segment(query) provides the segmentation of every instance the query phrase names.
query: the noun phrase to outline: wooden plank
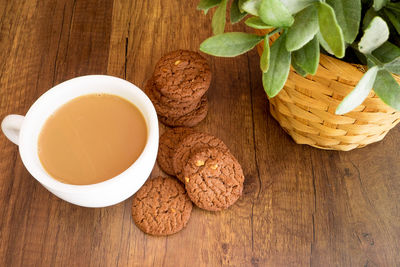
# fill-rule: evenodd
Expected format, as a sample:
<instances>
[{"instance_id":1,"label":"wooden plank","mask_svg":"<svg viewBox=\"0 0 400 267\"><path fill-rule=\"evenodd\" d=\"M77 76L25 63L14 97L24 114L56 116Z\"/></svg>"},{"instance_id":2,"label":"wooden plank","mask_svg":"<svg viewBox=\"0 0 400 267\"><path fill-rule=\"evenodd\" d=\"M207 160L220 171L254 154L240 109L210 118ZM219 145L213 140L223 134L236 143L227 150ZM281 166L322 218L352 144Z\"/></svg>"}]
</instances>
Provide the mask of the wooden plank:
<instances>
[{"instance_id":1,"label":"wooden plank","mask_svg":"<svg viewBox=\"0 0 400 267\"><path fill-rule=\"evenodd\" d=\"M393 137L399 133L396 128L383 142L346 153L342 152L332 152L322 153L317 150L312 150L312 159L314 166L319 162L328 162L314 169L316 190L315 239L313 246L312 263L317 266L329 261L332 265L361 266L396 266L399 262L398 252L399 248L398 238L400 234L399 212L398 205L400 198L400 175L395 170L399 160L398 144Z\"/></svg>"},{"instance_id":2,"label":"wooden plank","mask_svg":"<svg viewBox=\"0 0 400 267\"><path fill-rule=\"evenodd\" d=\"M268 112L269 108L267 98L261 83L261 74L258 67L259 59L253 51L249 56L249 72L251 76L254 124L254 133L257 163L261 185L261 189L254 203L253 211L258 216L253 219L256 224L254 236L256 237L257 257L255 258L260 266L304 266L310 264L311 244L313 237L313 225L312 221L314 210L313 170L308 147L296 145L285 133Z\"/></svg>"},{"instance_id":3,"label":"wooden plank","mask_svg":"<svg viewBox=\"0 0 400 267\"><path fill-rule=\"evenodd\" d=\"M32 1L18 3L9 1L2 16L1 35L1 72L0 76L1 104L0 112L2 117L11 113L24 114L38 96L40 90L44 91L52 86L51 58L55 51L50 49L51 43L50 36L45 32L51 32L51 23L43 28L39 26L47 24L45 15L51 12L41 12L48 7ZM46 208L32 211L32 207L38 207L36 203L47 202L50 194L34 181L24 168L19 158L17 147L10 142L1 134L1 150L3 158L0 164L0 172L2 177L0 181L1 203L5 205L1 207L0 238L0 258L4 266L22 265L25 258L29 257L30 251L38 251L38 247L28 245L36 245L37 239L28 239L29 234L34 232L39 236L43 236L46 231ZM30 219L36 219L42 218L36 221L36 231L29 227L31 223ZM53 15L60 15L57 11ZM31 202L33 198L36 202Z\"/></svg>"},{"instance_id":4,"label":"wooden plank","mask_svg":"<svg viewBox=\"0 0 400 267\"><path fill-rule=\"evenodd\" d=\"M1 87L1 116L12 113L24 114L32 103L43 93L57 83L79 75L107 73L108 48L111 23L112 2L84 1L7 1L6 11L1 22L1 48L2 52ZM84 209L65 203L49 193L31 177L22 165L17 152L17 147L8 141L1 135L2 156L7 154L6 159L1 160L0 170L1 176L0 187L2 207L0 213L2 219L0 225L0 265L5 266L53 266L63 264L76 265L90 262L90 248L101 242L99 235L93 236L86 230L95 228L105 210Z\"/></svg>"}]
</instances>

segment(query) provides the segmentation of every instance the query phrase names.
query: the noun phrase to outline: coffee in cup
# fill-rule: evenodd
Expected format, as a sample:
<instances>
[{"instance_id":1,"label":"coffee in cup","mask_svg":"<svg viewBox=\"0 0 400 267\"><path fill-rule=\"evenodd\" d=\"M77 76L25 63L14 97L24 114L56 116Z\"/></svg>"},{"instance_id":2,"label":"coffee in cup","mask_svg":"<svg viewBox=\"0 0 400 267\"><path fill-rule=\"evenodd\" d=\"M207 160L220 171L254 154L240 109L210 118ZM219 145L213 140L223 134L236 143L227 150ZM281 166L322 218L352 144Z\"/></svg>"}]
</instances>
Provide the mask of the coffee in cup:
<instances>
[{"instance_id":1,"label":"coffee in cup","mask_svg":"<svg viewBox=\"0 0 400 267\"><path fill-rule=\"evenodd\" d=\"M49 117L42 128L38 141L38 152L39 158L45 170L54 178L64 183L78 185L87 185L102 182L116 176L124 171L135 162L142 152L145 146L147 138L147 128L144 117L138 108L130 102L118 96L109 94L90 94L75 98L63 105Z\"/></svg>"}]
</instances>

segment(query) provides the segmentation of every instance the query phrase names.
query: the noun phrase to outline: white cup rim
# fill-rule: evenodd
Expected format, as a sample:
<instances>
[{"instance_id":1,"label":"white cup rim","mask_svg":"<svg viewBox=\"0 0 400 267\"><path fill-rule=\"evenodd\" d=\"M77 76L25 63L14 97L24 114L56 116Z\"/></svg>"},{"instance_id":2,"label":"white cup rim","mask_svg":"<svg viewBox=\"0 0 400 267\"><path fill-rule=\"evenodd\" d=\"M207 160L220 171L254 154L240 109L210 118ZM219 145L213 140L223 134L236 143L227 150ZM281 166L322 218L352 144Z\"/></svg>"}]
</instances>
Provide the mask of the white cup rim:
<instances>
[{"instance_id":1,"label":"white cup rim","mask_svg":"<svg viewBox=\"0 0 400 267\"><path fill-rule=\"evenodd\" d=\"M79 193L102 189L106 190L108 187L113 187L123 179L127 179L127 174L134 173L136 168L140 168L143 161L150 156L151 151L150 146L158 145L158 118L154 107L151 101L143 91L133 84L125 80L113 76L103 75L87 75L74 78L63 82L53 87L39 97L26 113L25 118L20 131L19 140L19 149L22 161L29 172L42 184L46 187L54 190L69 193ZM48 173L33 166L29 158L32 153L27 146L30 144L25 143L26 137L26 127L30 127L29 120L35 117L35 114L39 107L47 102L50 97L55 97L64 88L70 87L77 82L89 81L90 80L102 81L112 82L119 85L131 88L136 96L140 98L139 102L143 103L150 117L146 122L148 130L148 134L146 144L142 152L136 161L127 169L118 175L102 182L88 185L75 185L63 183L51 177ZM78 94L72 98L72 99L86 94ZM143 184L147 178L142 181L137 181ZM145 111L139 109L142 113ZM103 92L100 89L99 93ZM56 109L61 106L59 105Z\"/></svg>"}]
</instances>

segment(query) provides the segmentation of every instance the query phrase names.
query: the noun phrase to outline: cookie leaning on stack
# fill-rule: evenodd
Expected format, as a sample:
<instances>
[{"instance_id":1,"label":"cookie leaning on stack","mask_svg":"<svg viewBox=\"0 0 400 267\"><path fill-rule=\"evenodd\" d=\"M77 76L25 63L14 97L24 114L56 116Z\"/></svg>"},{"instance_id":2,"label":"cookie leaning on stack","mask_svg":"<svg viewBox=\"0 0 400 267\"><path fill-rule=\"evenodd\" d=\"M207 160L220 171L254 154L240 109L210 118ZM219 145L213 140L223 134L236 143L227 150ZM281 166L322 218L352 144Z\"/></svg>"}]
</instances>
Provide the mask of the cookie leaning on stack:
<instances>
[{"instance_id":1,"label":"cookie leaning on stack","mask_svg":"<svg viewBox=\"0 0 400 267\"><path fill-rule=\"evenodd\" d=\"M153 77L148 80L145 86L145 92L153 103L161 122L167 125L175 127L180 126L192 127L196 125L206 117L208 110L208 101L205 95L211 83L211 73L210 68L206 59L196 52L184 50L177 50L164 55L158 62L155 67Z\"/></svg>"},{"instance_id":2,"label":"cookie leaning on stack","mask_svg":"<svg viewBox=\"0 0 400 267\"><path fill-rule=\"evenodd\" d=\"M180 181L184 183L189 197L193 203L200 208L211 211L219 211L228 208L236 202L242 194L244 179L242 168L236 159L231 153L225 144L218 138L209 134L197 132L189 128L183 128L168 129L160 138L159 152L157 160L161 168L169 174L177 177Z\"/></svg>"},{"instance_id":3,"label":"cookie leaning on stack","mask_svg":"<svg viewBox=\"0 0 400 267\"><path fill-rule=\"evenodd\" d=\"M194 132L191 128L181 127L173 128L166 130L159 140L159 148L157 157L157 161L161 169L166 173L173 176L176 176L173 166L172 159L174 155L176 147L180 144L185 137Z\"/></svg>"},{"instance_id":4,"label":"cookie leaning on stack","mask_svg":"<svg viewBox=\"0 0 400 267\"><path fill-rule=\"evenodd\" d=\"M200 208L211 211L219 211L228 208L238 200L242 193L243 188L244 176L240 165L233 155L229 151L223 150L217 147L212 148L203 148L197 151L190 156L184 168L183 172L187 193L192 202Z\"/></svg>"}]
</instances>

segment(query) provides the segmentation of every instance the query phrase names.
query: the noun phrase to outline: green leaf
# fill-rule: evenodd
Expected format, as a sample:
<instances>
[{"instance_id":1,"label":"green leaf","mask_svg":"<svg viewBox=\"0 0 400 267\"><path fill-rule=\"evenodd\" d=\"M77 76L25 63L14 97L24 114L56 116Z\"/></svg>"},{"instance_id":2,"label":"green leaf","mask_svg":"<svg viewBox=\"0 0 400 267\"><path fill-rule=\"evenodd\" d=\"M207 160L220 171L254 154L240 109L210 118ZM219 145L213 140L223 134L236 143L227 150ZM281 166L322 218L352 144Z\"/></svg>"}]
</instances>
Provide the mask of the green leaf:
<instances>
[{"instance_id":1,"label":"green leaf","mask_svg":"<svg viewBox=\"0 0 400 267\"><path fill-rule=\"evenodd\" d=\"M385 9L383 10L385 14L389 19L394 28L396 29L397 33L400 33L400 22L395 13L387 9Z\"/></svg>"},{"instance_id":2,"label":"green leaf","mask_svg":"<svg viewBox=\"0 0 400 267\"><path fill-rule=\"evenodd\" d=\"M374 90L376 94L380 97L382 101L393 108L397 110L400 110L400 87L398 83L387 70L380 70L378 73L374 86Z\"/></svg>"},{"instance_id":3,"label":"green leaf","mask_svg":"<svg viewBox=\"0 0 400 267\"><path fill-rule=\"evenodd\" d=\"M262 0L248 0L244 2L243 2L241 6L242 9L248 13L254 15L254 16L258 16L258 11Z\"/></svg>"},{"instance_id":4,"label":"green leaf","mask_svg":"<svg viewBox=\"0 0 400 267\"><path fill-rule=\"evenodd\" d=\"M362 9L360 0L327 0L327 3L334 9L337 20L343 32L344 38L345 41L350 44L354 42L358 33L361 19L361 9Z\"/></svg>"},{"instance_id":5,"label":"green leaf","mask_svg":"<svg viewBox=\"0 0 400 267\"><path fill-rule=\"evenodd\" d=\"M321 1L318 5L318 15L320 32L322 37L329 49L325 49L329 52L330 50L336 57L341 58L344 56L345 52L344 39L342 31L337 21L333 8Z\"/></svg>"},{"instance_id":6,"label":"green leaf","mask_svg":"<svg viewBox=\"0 0 400 267\"><path fill-rule=\"evenodd\" d=\"M314 5L310 5L295 15L294 20L295 18L293 25L289 28L287 32L286 43L286 47L288 51L294 51L299 49L311 40L319 30L317 9Z\"/></svg>"},{"instance_id":7,"label":"green leaf","mask_svg":"<svg viewBox=\"0 0 400 267\"><path fill-rule=\"evenodd\" d=\"M304 77L305 77L308 73L297 64L293 57L292 56L291 63L292 66L298 74Z\"/></svg>"},{"instance_id":8,"label":"green leaf","mask_svg":"<svg viewBox=\"0 0 400 267\"><path fill-rule=\"evenodd\" d=\"M205 15L207 13L209 9L219 5L219 2L220 4L221 0L200 0L200 1L197 7L198 10L203 10Z\"/></svg>"},{"instance_id":9,"label":"green leaf","mask_svg":"<svg viewBox=\"0 0 400 267\"><path fill-rule=\"evenodd\" d=\"M285 41L285 34L283 34L272 44L270 54L270 64L269 68L267 72L263 74L263 85L264 89L269 97L271 98L275 96L280 92L284 85L288 77L290 69L291 55L286 49Z\"/></svg>"},{"instance_id":10,"label":"green leaf","mask_svg":"<svg viewBox=\"0 0 400 267\"><path fill-rule=\"evenodd\" d=\"M260 58L260 67L263 73L267 72L269 67L270 55L269 38L269 37L267 34L264 39L263 52Z\"/></svg>"},{"instance_id":11,"label":"green leaf","mask_svg":"<svg viewBox=\"0 0 400 267\"><path fill-rule=\"evenodd\" d=\"M377 11L378 11L383 7L386 5L387 1L388 0L374 0L373 4L373 8Z\"/></svg>"},{"instance_id":12,"label":"green leaf","mask_svg":"<svg viewBox=\"0 0 400 267\"><path fill-rule=\"evenodd\" d=\"M264 37L258 35L239 32L230 32L213 36L205 40L200 46L200 50L205 53L216 56L225 57L234 57L244 53L250 50L255 47L258 43L262 41Z\"/></svg>"},{"instance_id":13,"label":"green leaf","mask_svg":"<svg viewBox=\"0 0 400 267\"><path fill-rule=\"evenodd\" d=\"M400 75L400 56L392 61L383 65L384 69L388 70L389 72L394 73Z\"/></svg>"},{"instance_id":14,"label":"green leaf","mask_svg":"<svg viewBox=\"0 0 400 267\"><path fill-rule=\"evenodd\" d=\"M336 109L335 114L341 115L351 111L358 106L363 103L363 102L368 95L372 88L374 84L379 68L378 66L374 66L367 71L360 80L352 92L346 96Z\"/></svg>"},{"instance_id":15,"label":"green leaf","mask_svg":"<svg viewBox=\"0 0 400 267\"><path fill-rule=\"evenodd\" d=\"M252 18L248 18L245 22L246 25L253 28L258 29L269 29L274 27L269 25L268 25L263 22L259 17L250 17Z\"/></svg>"},{"instance_id":16,"label":"green leaf","mask_svg":"<svg viewBox=\"0 0 400 267\"><path fill-rule=\"evenodd\" d=\"M301 10L308 6L312 3L318 1L316 0L282 0L280 1L284 4L291 14L295 14Z\"/></svg>"},{"instance_id":17,"label":"green leaf","mask_svg":"<svg viewBox=\"0 0 400 267\"><path fill-rule=\"evenodd\" d=\"M333 52L327 43L322 36L320 32L318 32L316 36L317 36L320 44L326 52L327 52L332 55L334 54Z\"/></svg>"},{"instance_id":18,"label":"green leaf","mask_svg":"<svg viewBox=\"0 0 400 267\"><path fill-rule=\"evenodd\" d=\"M374 18L373 19L365 31L363 36L360 41L358 45L360 52L364 53L365 54L370 54L370 53L381 45L388 40L389 36L389 29L386 23L381 17L378 16Z\"/></svg>"},{"instance_id":19,"label":"green leaf","mask_svg":"<svg viewBox=\"0 0 400 267\"><path fill-rule=\"evenodd\" d=\"M293 62L306 72L313 75L316 73L318 66L319 62L320 52L318 38L316 35L313 39L299 50L293 52L292 55L292 64L293 66Z\"/></svg>"},{"instance_id":20,"label":"green leaf","mask_svg":"<svg viewBox=\"0 0 400 267\"><path fill-rule=\"evenodd\" d=\"M368 9L364 16L363 22L362 25L362 29L365 30L368 26L374 17L378 16L378 13L371 7L372 8Z\"/></svg>"},{"instance_id":21,"label":"green leaf","mask_svg":"<svg viewBox=\"0 0 400 267\"><path fill-rule=\"evenodd\" d=\"M212 27L214 35L221 34L224 32L226 21L226 15L227 1L229 0L222 0L215 12L212 21Z\"/></svg>"},{"instance_id":22,"label":"green leaf","mask_svg":"<svg viewBox=\"0 0 400 267\"><path fill-rule=\"evenodd\" d=\"M247 14L246 12L241 12L238 5L239 1L240 0L233 0L232 5L231 3L230 16L230 20L232 24L236 23L242 20Z\"/></svg>"},{"instance_id":23,"label":"green leaf","mask_svg":"<svg viewBox=\"0 0 400 267\"><path fill-rule=\"evenodd\" d=\"M265 23L272 26L279 27L288 27L292 25L294 21L294 19L289 12L284 4L279 0L263 0L260 5L259 7L258 14L261 20Z\"/></svg>"},{"instance_id":24,"label":"green leaf","mask_svg":"<svg viewBox=\"0 0 400 267\"><path fill-rule=\"evenodd\" d=\"M386 42L372 52L372 55L376 58L381 62L384 63L383 67L390 72L400 75L400 48L393 44L389 42Z\"/></svg>"},{"instance_id":25,"label":"green leaf","mask_svg":"<svg viewBox=\"0 0 400 267\"><path fill-rule=\"evenodd\" d=\"M388 63L392 61L398 57L400 57L400 48L393 44L389 42L386 42L372 52L372 55L376 57L377 59L383 63Z\"/></svg>"}]
</instances>

